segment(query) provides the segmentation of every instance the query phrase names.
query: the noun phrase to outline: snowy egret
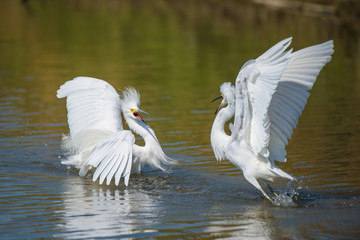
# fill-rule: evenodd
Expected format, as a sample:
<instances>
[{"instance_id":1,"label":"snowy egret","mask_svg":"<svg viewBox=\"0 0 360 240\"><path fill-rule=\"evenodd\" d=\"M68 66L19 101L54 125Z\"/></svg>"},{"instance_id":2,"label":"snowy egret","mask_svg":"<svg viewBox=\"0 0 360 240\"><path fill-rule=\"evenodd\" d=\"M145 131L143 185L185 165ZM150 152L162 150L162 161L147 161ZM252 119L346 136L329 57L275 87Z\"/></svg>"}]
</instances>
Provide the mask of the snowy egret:
<instances>
[{"instance_id":1,"label":"snowy egret","mask_svg":"<svg viewBox=\"0 0 360 240\"><path fill-rule=\"evenodd\" d=\"M212 148L217 161L228 159L237 167L241 169L246 180L263 193L266 198L273 202L272 198L264 191L260 184L265 184L273 195L278 197L268 182L280 178L293 180L294 178L277 167L273 161L286 162L286 153L285 146L290 138L307 101L309 93L322 67L330 61L333 50L333 41L329 41L302 49L298 51L286 50L290 45L292 38L287 38L276 44L255 60L250 60L243 65L238 74L234 86L229 83L223 83L220 88L221 95L212 101L222 99L212 126L210 138ZM234 117L234 123L229 124L231 135L227 134L224 129L226 123Z\"/></svg>"},{"instance_id":2,"label":"snowy egret","mask_svg":"<svg viewBox=\"0 0 360 240\"><path fill-rule=\"evenodd\" d=\"M87 77L78 77L63 84L57 92L57 97L62 98L67 97L68 122L70 131L70 134L64 136L62 146L68 155L67 159L62 161L63 164L72 165L80 169L79 176L85 176L90 168L96 168L92 178L94 182L98 179L101 185L105 179L108 186L114 176L115 184L118 185L121 177L123 177L125 185L128 185L130 174L133 172L140 172L142 168L146 165L163 170L166 165L170 165L176 162L165 155L154 132L145 122L140 115L140 113L147 113L139 109L140 101L140 97L137 91L133 88L128 88L122 92L121 97L113 87L108 83L99 79ZM145 145L141 146L136 145L134 136L130 129L144 139ZM125 130L124 131L121 117L121 111L125 120L130 130Z\"/></svg>"}]
</instances>

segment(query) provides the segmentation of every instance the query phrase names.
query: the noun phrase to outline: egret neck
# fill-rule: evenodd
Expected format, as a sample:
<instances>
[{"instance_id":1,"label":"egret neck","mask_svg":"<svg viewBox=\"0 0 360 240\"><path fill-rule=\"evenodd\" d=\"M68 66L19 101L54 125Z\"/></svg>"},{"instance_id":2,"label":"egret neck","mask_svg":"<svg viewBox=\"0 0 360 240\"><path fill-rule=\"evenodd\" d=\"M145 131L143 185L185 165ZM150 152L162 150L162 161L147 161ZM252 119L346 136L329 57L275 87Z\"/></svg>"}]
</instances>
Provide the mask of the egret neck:
<instances>
[{"instance_id":1,"label":"egret neck","mask_svg":"<svg viewBox=\"0 0 360 240\"><path fill-rule=\"evenodd\" d=\"M226 107L221 109L217 114L214 120L211 131L211 145L213 149L216 158L219 162L220 161L227 158L225 156L225 151L226 149L229 145L231 141L231 136L226 133L224 127L226 122L230 120L234 116L235 108L234 104L230 103Z\"/></svg>"},{"instance_id":2,"label":"egret neck","mask_svg":"<svg viewBox=\"0 0 360 240\"><path fill-rule=\"evenodd\" d=\"M144 165L149 164L151 167L160 169L165 170L162 166L162 164L169 164L171 160L167 157L163 151L159 142L154 132L146 123L141 120L136 119L136 120L125 117L125 119L129 126L129 128L139 135L144 139L145 144L144 146L140 146L136 144L133 145L133 161L132 172L140 172L140 171Z\"/></svg>"}]
</instances>

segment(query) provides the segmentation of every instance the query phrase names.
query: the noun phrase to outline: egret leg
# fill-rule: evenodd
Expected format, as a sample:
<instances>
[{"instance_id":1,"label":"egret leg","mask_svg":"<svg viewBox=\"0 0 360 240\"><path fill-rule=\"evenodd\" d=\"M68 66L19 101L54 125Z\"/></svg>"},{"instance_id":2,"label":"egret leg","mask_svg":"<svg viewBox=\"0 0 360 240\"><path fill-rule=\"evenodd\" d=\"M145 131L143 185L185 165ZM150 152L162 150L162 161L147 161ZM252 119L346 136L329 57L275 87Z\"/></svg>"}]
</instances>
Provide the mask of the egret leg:
<instances>
[{"instance_id":1,"label":"egret leg","mask_svg":"<svg viewBox=\"0 0 360 240\"><path fill-rule=\"evenodd\" d=\"M248 172L244 172L244 176L246 179L248 181L255 187L262 192L265 197L272 203L274 203L273 201L265 191L264 191L259 183L256 178L253 178L255 177L246 173Z\"/></svg>"},{"instance_id":2,"label":"egret leg","mask_svg":"<svg viewBox=\"0 0 360 240\"><path fill-rule=\"evenodd\" d=\"M268 200L272 203L275 203L273 201L264 190L260 187L259 189Z\"/></svg>"},{"instance_id":3,"label":"egret leg","mask_svg":"<svg viewBox=\"0 0 360 240\"><path fill-rule=\"evenodd\" d=\"M266 185L268 188L272 193L275 197L278 197L278 195L268 183L266 181Z\"/></svg>"}]
</instances>

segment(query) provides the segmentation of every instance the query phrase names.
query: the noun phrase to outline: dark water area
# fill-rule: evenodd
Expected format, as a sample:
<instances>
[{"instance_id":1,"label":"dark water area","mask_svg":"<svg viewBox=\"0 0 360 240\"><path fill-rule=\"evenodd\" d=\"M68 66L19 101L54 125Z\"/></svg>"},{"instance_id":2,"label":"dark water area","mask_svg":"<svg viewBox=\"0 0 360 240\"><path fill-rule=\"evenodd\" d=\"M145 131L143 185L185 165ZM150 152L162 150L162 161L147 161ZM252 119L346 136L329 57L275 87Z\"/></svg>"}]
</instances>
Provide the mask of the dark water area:
<instances>
[{"instance_id":1,"label":"dark water area","mask_svg":"<svg viewBox=\"0 0 360 240\"><path fill-rule=\"evenodd\" d=\"M360 20L353 13L359 8L357 3L349 9L323 5L300 9L292 5L268 5L266 1L245 2L231 1L90 1L2 0L0 6L0 239L192 239L196 238L217 239L358 239L360 235L360 93ZM211 149L209 137L216 106L209 102L219 94L220 83L227 81L233 82L241 66L249 59L257 57L275 43L289 36L293 37L292 46L294 50L333 39L335 50L332 61L322 70L287 148L287 162L279 164L282 169L298 179L291 188L300 196L291 204L273 205L245 180L241 172L228 161L217 162ZM101 185L91 180L91 175L81 179L75 169L69 169L59 162L64 157L60 147L62 134L68 133L65 101L56 98L56 92L60 85L77 76L89 76L104 79L120 90L131 85L141 92L141 108L151 114L144 119L155 131L166 153L180 163L167 173L145 168L143 173L131 176L129 186ZM286 182L280 182L273 185L278 192L290 191Z\"/></svg>"}]
</instances>

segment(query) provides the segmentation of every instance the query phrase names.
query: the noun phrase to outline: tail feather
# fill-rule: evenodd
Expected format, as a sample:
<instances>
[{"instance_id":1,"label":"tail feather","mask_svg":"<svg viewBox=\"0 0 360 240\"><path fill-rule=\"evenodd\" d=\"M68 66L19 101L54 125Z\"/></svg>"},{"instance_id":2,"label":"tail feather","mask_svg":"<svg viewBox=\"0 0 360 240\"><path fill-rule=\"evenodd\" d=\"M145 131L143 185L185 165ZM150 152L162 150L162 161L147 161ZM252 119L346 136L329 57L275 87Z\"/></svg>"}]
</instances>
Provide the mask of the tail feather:
<instances>
[{"instance_id":1,"label":"tail feather","mask_svg":"<svg viewBox=\"0 0 360 240\"><path fill-rule=\"evenodd\" d=\"M278 175L279 177L291 180L294 180L294 178L287 173L280 169L281 168L276 167L272 167L270 170L274 173Z\"/></svg>"}]
</instances>

